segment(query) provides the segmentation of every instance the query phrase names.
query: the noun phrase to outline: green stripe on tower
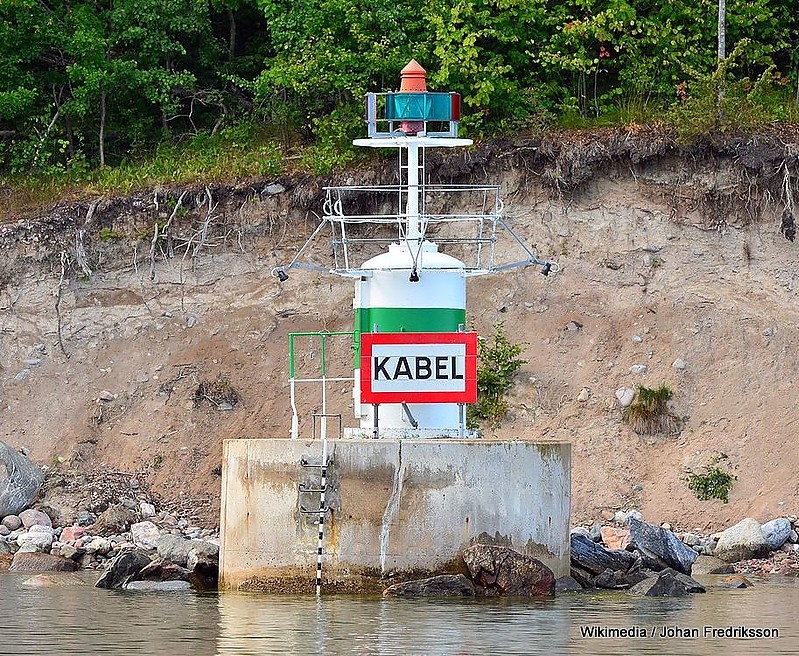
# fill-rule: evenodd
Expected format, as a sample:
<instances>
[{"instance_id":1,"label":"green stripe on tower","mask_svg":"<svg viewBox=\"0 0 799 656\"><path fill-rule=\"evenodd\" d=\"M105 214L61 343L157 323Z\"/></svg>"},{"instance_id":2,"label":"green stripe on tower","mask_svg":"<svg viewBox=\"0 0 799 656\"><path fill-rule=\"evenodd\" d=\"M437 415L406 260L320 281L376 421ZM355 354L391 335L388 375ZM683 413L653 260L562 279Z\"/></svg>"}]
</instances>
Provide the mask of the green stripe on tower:
<instances>
[{"instance_id":1,"label":"green stripe on tower","mask_svg":"<svg viewBox=\"0 0 799 656\"><path fill-rule=\"evenodd\" d=\"M377 307L365 308L355 309L355 367L360 367L360 333L371 333L376 324L380 333L405 332L457 332L461 324L465 326L466 318L466 311L462 308L391 308Z\"/></svg>"}]
</instances>

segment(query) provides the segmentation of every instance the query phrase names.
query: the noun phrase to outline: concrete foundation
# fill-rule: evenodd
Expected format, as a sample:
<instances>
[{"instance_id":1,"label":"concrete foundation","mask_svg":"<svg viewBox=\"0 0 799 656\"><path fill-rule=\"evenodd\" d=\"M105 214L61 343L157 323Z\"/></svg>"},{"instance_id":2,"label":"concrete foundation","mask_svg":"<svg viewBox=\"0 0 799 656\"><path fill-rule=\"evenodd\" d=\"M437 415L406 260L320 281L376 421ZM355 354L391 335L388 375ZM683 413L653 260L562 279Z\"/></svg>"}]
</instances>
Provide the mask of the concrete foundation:
<instances>
[{"instance_id":1,"label":"concrete foundation","mask_svg":"<svg viewBox=\"0 0 799 656\"><path fill-rule=\"evenodd\" d=\"M559 577L569 574L570 445L565 443L498 442L483 440L430 439L378 440L345 439L329 440L323 558L324 589L330 591L382 590L386 577L395 580L459 569L458 553L475 542L498 542L541 560ZM320 486L321 441L275 439L226 441L224 445L221 516L220 588L274 591L313 591L316 577L319 491L303 491Z\"/></svg>"}]
</instances>

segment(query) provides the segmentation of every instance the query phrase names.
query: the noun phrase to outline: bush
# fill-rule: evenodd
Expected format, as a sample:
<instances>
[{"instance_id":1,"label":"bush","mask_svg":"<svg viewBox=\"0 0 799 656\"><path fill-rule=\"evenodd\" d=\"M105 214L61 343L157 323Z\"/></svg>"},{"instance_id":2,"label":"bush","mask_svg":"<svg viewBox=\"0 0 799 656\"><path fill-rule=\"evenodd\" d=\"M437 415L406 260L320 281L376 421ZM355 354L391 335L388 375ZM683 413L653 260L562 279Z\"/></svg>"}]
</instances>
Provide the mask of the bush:
<instances>
[{"instance_id":1,"label":"bush","mask_svg":"<svg viewBox=\"0 0 799 656\"><path fill-rule=\"evenodd\" d=\"M498 426L508 409L508 405L505 395L513 384L513 377L522 365L528 362L519 357L524 349L521 345L513 344L504 333L504 322L496 324L493 339L490 343L481 337L478 342L477 402L467 408L467 423L470 428L476 428L480 420L489 420L493 426Z\"/></svg>"},{"instance_id":2,"label":"bush","mask_svg":"<svg viewBox=\"0 0 799 656\"><path fill-rule=\"evenodd\" d=\"M652 389L638 385L634 402L624 410L623 418L631 427L633 431L639 434L672 434L678 431L678 419L668 411L668 402L673 396L672 390L664 383L656 389Z\"/></svg>"},{"instance_id":3,"label":"bush","mask_svg":"<svg viewBox=\"0 0 799 656\"><path fill-rule=\"evenodd\" d=\"M735 477L729 473L722 470L716 465L706 467L706 472L702 474L692 474L688 476L687 481L689 489L693 492L699 500L719 499L725 503L729 501L728 496L734 481Z\"/></svg>"}]
</instances>

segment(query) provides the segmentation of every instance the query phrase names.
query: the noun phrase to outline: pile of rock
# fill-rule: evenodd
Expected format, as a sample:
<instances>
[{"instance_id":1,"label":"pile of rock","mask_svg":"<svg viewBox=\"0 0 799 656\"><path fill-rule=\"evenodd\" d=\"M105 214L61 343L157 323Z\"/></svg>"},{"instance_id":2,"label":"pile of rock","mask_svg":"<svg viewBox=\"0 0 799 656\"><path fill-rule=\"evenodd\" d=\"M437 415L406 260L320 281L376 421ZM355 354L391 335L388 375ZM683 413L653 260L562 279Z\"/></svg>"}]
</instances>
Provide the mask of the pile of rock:
<instances>
[{"instance_id":1,"label":"pile of rock","mask_svg":"<svg viewBox=\"0 0 799 656\"><path fill-rule=\"evenodd\" d=\"M657 526L643 521L639 511L618 512L614 518L615 525L595 524L592 528L578 527L571 530L571 576L583 588L601 588L622 590L650 596L672 596L704 591L701 585L691 578L691 574L718 574L739 571L747 572L764 571L767 567L759 565L746 568L734 568L731 563L766 557L778 550L783 554L781 571L794 573L799 567L799 546L797 542L797 518L793 516L774 519L762 525L750 517L723 531L709 536L702 536L696 533L674 533L668 524Z\"/></svg>"},{"instance_id":2,"label":"pile of rock","mask_svg":"<svg viewBox=\"0 0 799 656\"><path fill-rule=\"evenodd\" d=\"M120 555L134 551L147 559L141 566L163 563L160 570L151 568L145 577L151 580L161 573L162 580L180 578L194 587L204 589L215 587L218 574L218 533L191 525L186 520L177 518L166 512L157 513L153 504L125 499L95 517L83 511L72 525L54 528L50 516L40 510L28 509L16 515L7 515L0 523L0 569L7 568L12 571L58 571L112 567Z\"/></svg>"}]
</instances>

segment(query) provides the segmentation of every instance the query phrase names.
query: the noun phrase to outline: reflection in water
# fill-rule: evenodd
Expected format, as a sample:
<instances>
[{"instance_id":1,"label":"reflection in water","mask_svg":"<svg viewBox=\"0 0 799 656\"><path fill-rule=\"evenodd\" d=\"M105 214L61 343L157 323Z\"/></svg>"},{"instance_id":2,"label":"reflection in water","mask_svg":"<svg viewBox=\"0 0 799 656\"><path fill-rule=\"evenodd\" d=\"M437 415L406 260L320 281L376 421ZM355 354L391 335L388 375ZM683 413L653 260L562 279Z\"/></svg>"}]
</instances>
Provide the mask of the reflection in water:
<instances>
[{"instance_id":1,"label":"reflection in water","mask_svg":"<svg viewBox=\"0 0 799 656\"><path fill-rule=\"evenodd\" d=\"M163 654L167 656L235 656L279 654L384 656L405 655L481 656L488 654L529 655L720 654L724 656L798 654L795 610L799 603L799 579L759 582L748 590L712 590L707 594L675 599L642 599L620 594L579 593L545 601L503 600L385 600L374 597L301 597L240 594L150 593L98 590L89 585L42 588L31 588L21 585L30 575L2 573L0 577L0 634L4 650L22 654ZM704 625L716 627L773 627L779 629L779 639L701 638ZM586 637L582 633L612 627L644 631L645 637ZM699 638L657 638L663 627L700 630Z\"/></svg>"}]
</instances>

